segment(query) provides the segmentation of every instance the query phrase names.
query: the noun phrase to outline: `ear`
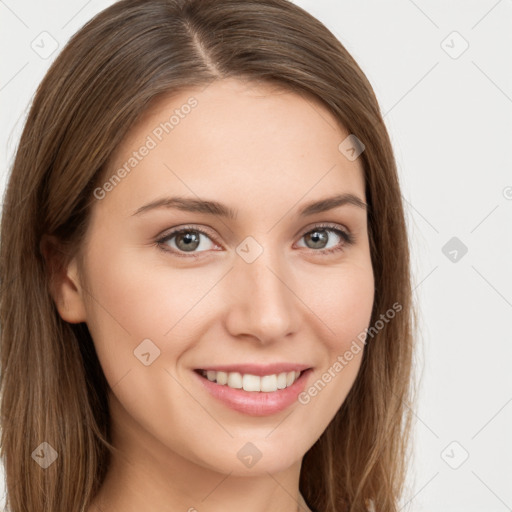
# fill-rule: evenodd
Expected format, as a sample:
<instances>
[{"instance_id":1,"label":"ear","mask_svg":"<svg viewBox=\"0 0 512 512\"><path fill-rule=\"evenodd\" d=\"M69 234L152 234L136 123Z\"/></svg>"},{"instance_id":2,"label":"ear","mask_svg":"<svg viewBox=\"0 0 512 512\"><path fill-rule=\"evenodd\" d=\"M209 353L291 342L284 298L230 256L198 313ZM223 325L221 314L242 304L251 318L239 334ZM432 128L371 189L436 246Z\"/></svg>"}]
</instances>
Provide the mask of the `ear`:
<instances>
[{"instance_id":1,"label":"ear","mask_svg":"<svg viewBox=\"0 0 512 512\"><path fill-rule=\"evenodd\" d=\"M70 323L78 323L86 321L86 311L83 299L82 289L78 274L77 260L74 258L68 261L63 250L61 245L55 236L43 234L39 245L41 254L45 260L51 294L62 319Z\"/></svg>"}]
</instances>

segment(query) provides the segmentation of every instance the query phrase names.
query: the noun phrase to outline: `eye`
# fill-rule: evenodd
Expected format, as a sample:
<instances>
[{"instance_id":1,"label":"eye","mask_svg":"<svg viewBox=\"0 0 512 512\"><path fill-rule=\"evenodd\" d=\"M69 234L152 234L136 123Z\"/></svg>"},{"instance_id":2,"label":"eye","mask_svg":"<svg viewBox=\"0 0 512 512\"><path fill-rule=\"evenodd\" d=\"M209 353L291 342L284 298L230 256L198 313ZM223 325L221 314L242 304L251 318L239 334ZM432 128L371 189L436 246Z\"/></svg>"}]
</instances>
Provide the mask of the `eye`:
<instances>
[{"instance_id":1,"label":"eye","mask_svg":"<svg viewBox=\"0 0 512 512\"><path fill-rule=\"evenodd\" d=\"M156 245L162 250L166 252L170 252L180 257L199 257L200 253L205 252L216 246L209 233L202 229L192 226L187 226L172 231L156 241ZM326 224L322 224L316 226L311 230L303 234L301 239L306 239L309 245L305 247L321 254L328 254L343 250L343 248L352 244L355 242L354 236L336 225ZM329 247L328 245L332 237L327 233L335 233L334 244ZM203 243L202 239L203 237L210 242ZM196 250L199 248L203 250Z\"/></svg>"},{"instance_id":2,"label":"eye","mask_svg":"<svg viewBox=\"0 0 512 512\"><path fill-rule=\"evenodd\" d=\"M171 232L155 242L161 250L175 254L180 257L185 256L197 257L196 252L204 252L211 248L207 242L205 249L201 239L204 237L213 245L211 238L207 232L199 228L188 226ZM197 247L201 247L203 250L197 251ZM174 241L170 244L167 242Z\"/></svg>"},{"instance_id":3,"label":"eye","mask_svg":"<svg viewBox=\"0 0 512 512\"><path fill-rule=\"evenodd\" d=\"M306 246L322 254L330 254L344 249L344 247L351 245L355 242L354 236L346 231L339 228L338 226L329 224L316 225L313 230L311 230L302 235L301 239L305 239L310 245ZM332 237L327 234L329 233L335 233L334 244L326 248Z\"/></svg>"}]
</instances>

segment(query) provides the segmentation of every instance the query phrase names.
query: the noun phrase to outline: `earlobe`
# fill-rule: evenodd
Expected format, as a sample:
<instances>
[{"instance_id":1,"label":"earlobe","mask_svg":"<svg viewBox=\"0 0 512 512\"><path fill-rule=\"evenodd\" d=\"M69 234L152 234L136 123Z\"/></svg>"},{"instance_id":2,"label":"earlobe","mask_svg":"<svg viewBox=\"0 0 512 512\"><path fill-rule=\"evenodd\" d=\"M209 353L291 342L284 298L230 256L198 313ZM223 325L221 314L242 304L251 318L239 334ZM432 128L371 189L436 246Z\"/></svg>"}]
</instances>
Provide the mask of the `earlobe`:
<instances>
[{"instance_id":1,"label":"earlobe","mask_svg":"<svg viewBox=\"0 0 512 512\"><path fill-rule=\"evenodd\" d=\"M59 242L54 236L47 235L43 235L40 244L40 251L45 262L48 275L49 290L59 313L62 319L70 323L78 323L86 321L86 313L81 285L78 273L77 260L75 256L68 261L64 257L65 253L61 250Z\"/></svg>"}]
</instances>

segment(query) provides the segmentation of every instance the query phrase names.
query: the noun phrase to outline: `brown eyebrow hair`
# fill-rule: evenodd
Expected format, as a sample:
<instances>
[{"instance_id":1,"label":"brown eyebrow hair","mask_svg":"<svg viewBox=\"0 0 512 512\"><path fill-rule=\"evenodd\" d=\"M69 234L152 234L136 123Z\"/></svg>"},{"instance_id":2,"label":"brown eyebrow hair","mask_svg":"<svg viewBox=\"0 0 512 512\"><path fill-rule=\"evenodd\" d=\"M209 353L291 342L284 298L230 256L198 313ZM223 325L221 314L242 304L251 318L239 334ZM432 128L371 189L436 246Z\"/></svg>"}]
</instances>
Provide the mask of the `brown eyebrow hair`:
<instances>
[{"instance_id":1,"label":"brown eyebrow hair","mask_svg":"<svg viewBox=\"0 0 512 512\"><path fill-rule=\"evenodd\" d=\"M206 200L183 197L164 197L150 202L142 206L135 211L132 216L141 214L150 210L161 208L175 208L183 211L209 214L224 217L235 221L238 212L222 203L211 200ZM345 205L352 205L368 211L370 206L357 196L351 193L345 193L307 203L299 211L299 215L303 217L330 210L337 207Z\"/></svg>"}]
</instances>

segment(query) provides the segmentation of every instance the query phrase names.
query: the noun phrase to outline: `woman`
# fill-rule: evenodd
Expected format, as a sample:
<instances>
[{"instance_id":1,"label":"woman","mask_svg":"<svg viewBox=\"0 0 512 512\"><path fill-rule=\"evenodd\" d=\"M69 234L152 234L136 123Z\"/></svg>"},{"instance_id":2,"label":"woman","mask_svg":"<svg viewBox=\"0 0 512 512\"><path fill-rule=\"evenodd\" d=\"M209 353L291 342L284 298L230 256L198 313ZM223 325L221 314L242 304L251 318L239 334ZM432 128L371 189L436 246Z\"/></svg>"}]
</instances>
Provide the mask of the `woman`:
<instances>
[{"instance_id":1,"label":"woman","mask_svg":"<svg viewBox=\"0 0 512 512\"><path fill-rule=\"evenodd\" d=\"M2 444L9 510L112 512L117 510L262 511L396 511L405 476L410 415L413 308L411 302L407 235L393 151L372 88L345 48L320 22L287 0L123 0L94 17L70 41L48 71L35 96L18 149L5 196L1 230L1 340Z\"/></svg>"}]
</instances>

